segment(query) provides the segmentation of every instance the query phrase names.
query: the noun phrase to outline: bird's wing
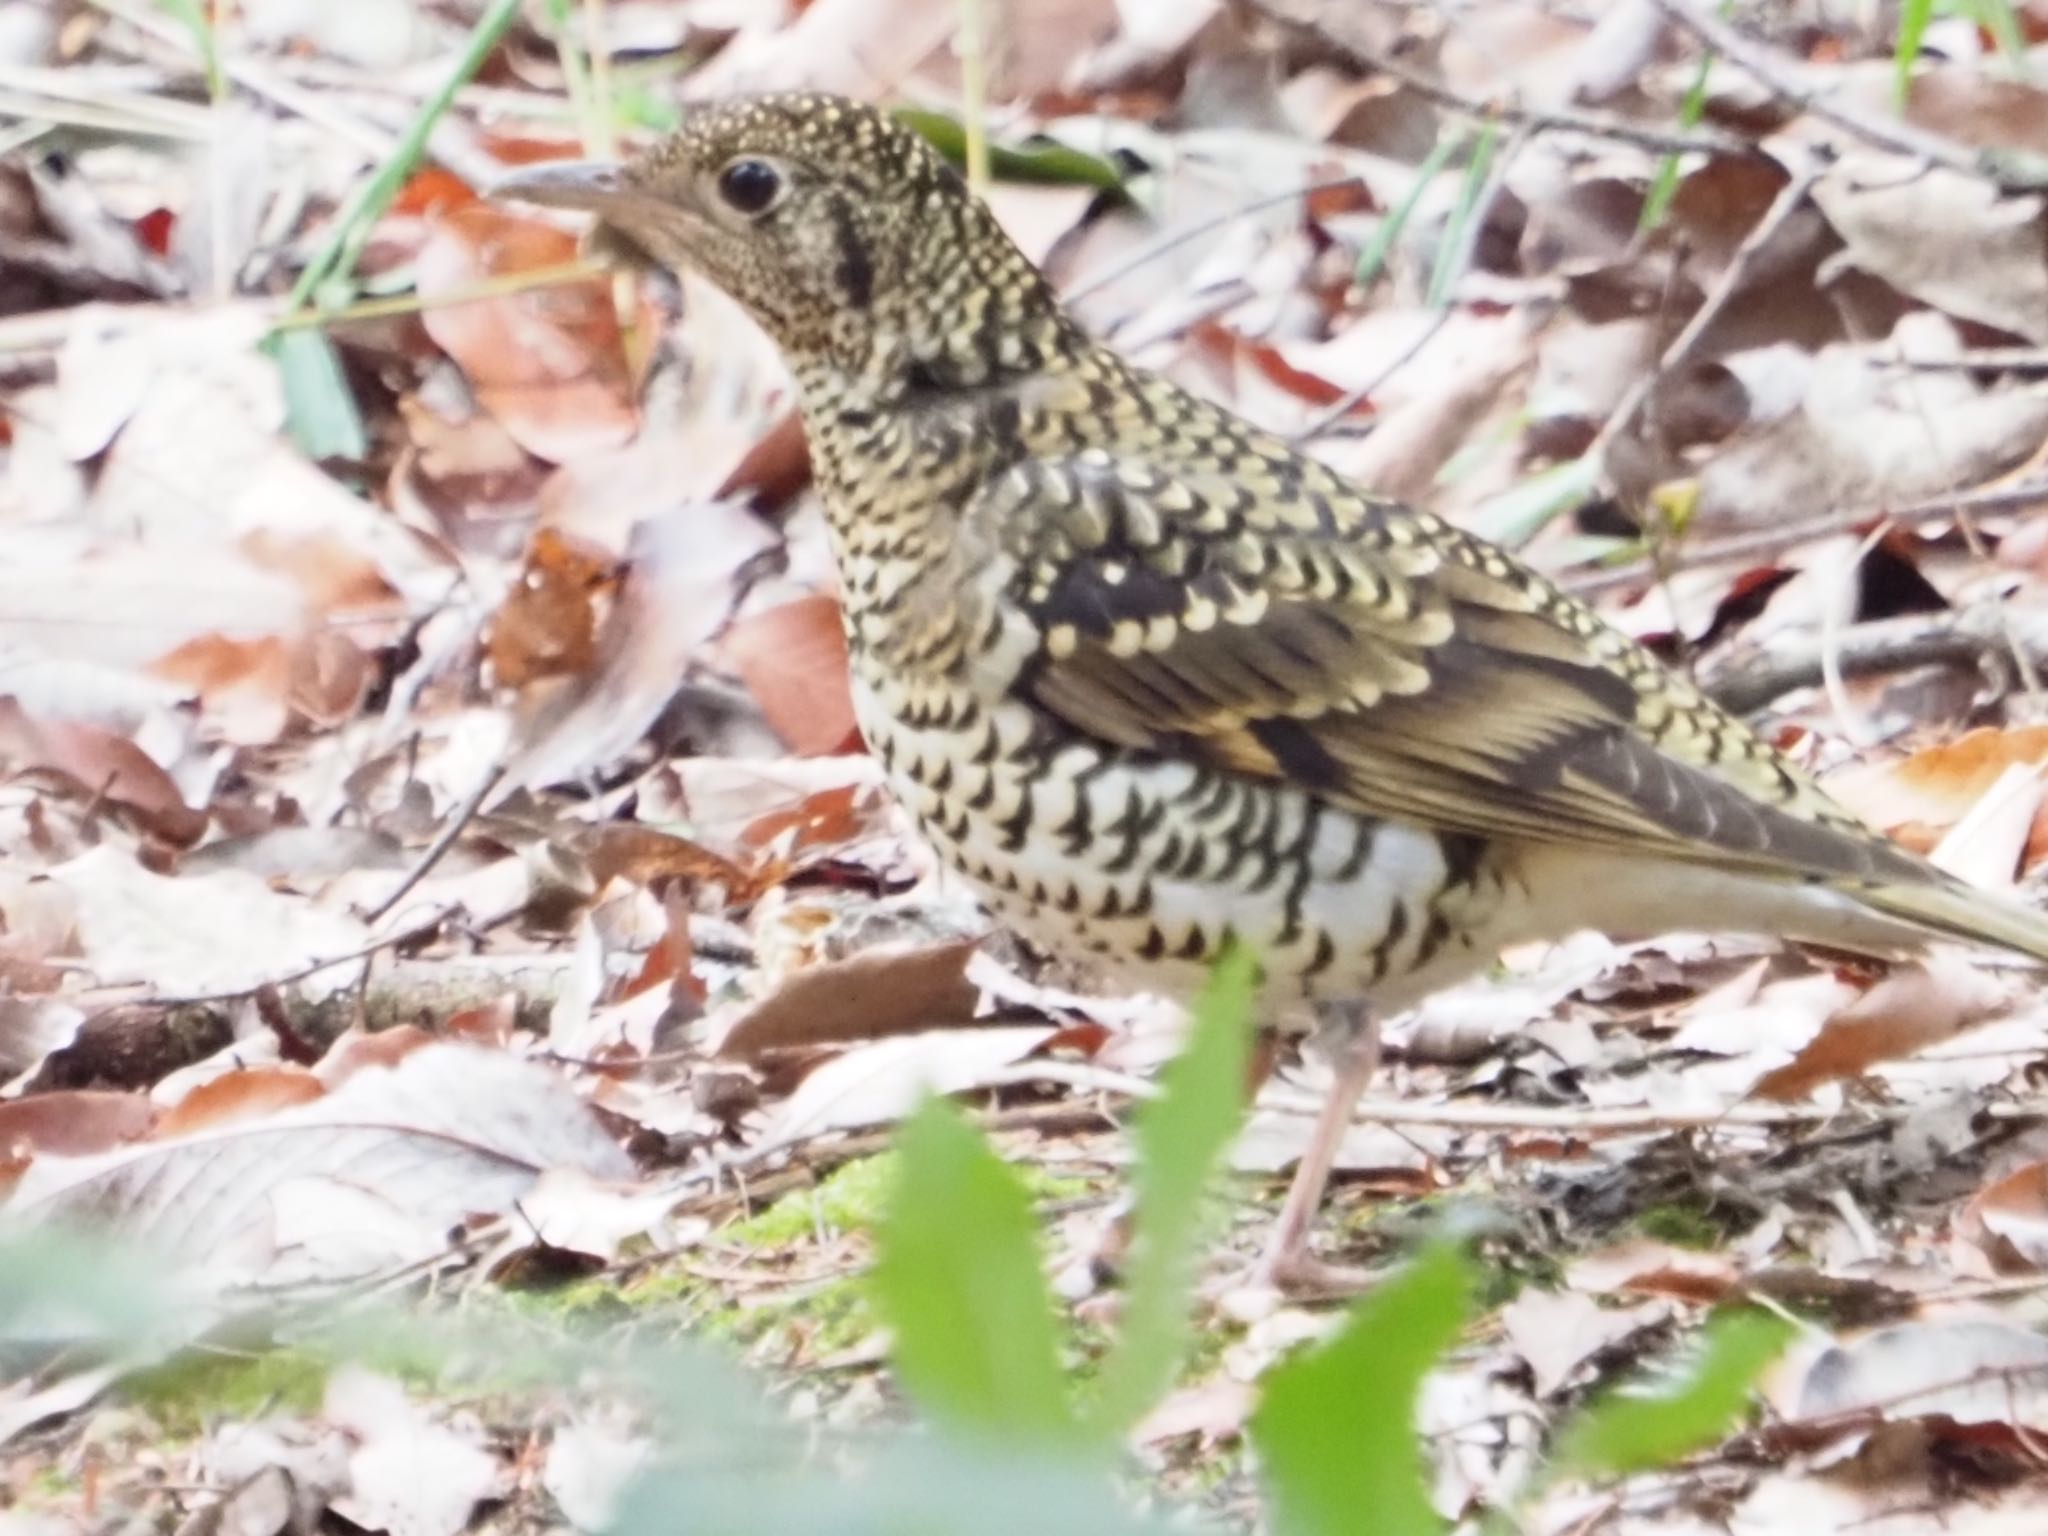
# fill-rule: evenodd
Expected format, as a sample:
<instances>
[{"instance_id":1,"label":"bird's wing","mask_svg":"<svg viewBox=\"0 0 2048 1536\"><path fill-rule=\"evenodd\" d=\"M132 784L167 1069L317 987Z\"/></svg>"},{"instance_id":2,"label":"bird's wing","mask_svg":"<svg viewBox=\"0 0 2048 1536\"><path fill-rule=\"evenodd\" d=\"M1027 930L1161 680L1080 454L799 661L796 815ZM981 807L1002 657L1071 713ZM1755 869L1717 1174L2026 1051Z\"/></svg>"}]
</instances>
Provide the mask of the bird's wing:
<instances>
[{"instance_id":1,"label":"bird's wing","mask_svg":"<svg viewBox=\"0 0 2048 1536\"><path fill-rule=\"evenodd\" d=\"M1428 515L1366 497L1311 460L1241 440L1180 450L1170 471L1161 460L1093 449L1018 463L986 491L974 515L1012 558L1012 592L1036 625L1040 643L1015 685L1075 730L1114 744L1189 756L1237 772L1290 783L1356 811L1467 833L1620 847L1718 864L1843 879L1926 879L1925 870L1853 820L1763 742L1583 606L1489 546Z\"/></svg>"}]
</instances>

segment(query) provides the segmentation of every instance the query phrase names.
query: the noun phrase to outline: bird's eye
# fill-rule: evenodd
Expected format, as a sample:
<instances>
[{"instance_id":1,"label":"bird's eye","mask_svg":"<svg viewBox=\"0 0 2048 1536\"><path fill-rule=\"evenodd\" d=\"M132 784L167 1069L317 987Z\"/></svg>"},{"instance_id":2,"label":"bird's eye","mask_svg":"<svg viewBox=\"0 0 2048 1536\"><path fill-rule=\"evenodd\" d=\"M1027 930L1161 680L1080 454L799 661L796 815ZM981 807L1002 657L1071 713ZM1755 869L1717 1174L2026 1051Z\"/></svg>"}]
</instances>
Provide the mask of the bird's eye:
<instances>
[{"instance_id":1,"label":"bird's eye","mask_svg":"<svg viewBox=\"0 0 2048 1536\"><path fill-rule=\"evenodd\" d=\"M717 184L719 195L731 208L745 215L763 212L782 190L782 177L774 166L763 160L743 157L730 163L719 173Z\"/></svg>"}]
</instances>

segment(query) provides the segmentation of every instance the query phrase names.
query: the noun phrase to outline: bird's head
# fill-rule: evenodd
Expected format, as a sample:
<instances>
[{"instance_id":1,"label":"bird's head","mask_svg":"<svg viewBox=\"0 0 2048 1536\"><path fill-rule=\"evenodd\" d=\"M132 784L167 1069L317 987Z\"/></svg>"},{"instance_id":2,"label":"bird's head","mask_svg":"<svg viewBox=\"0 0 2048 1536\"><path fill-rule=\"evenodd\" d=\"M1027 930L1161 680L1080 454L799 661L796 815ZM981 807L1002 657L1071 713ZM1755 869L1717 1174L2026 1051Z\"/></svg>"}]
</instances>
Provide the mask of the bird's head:
<instances>
[{"instance_id":1,"label":"bird's head","mask_svg":"<svg viewBox=\"0 0 2048 1536\"><path fill-rule=\"evenodd\" d=\"M790 92L698 106L668 139L638 158L618 163L583 162L537 166L512 174L493 189L496 196L591 212L645 256L666 267L697 270L740 301L795 361L829 355L848 366L868 367L878 334L907 352L943 354L959 350L962 326L988 334L1057 308L1042 278L938 153L920 135L871 107L836 96Z\"/></svg>"}]
</instances>

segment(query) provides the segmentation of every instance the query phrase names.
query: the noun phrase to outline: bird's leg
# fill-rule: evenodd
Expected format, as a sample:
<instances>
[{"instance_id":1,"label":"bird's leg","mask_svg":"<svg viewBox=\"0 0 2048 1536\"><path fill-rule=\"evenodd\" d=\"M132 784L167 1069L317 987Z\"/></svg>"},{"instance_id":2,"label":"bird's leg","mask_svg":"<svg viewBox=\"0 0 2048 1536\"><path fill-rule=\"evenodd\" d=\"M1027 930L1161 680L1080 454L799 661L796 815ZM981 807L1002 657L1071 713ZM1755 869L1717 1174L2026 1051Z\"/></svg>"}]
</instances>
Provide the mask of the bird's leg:
<instances>
[{"instance_id":1,"label":"bird's leg","mask_svg":"<svg viewBox=\"0 0 2048 1536\"><path fill-rule=\"evenodd\" d=\"M1358 1008L1341 1021L1335 1075L1254 1276L1254 1285L1290 1294L1343 1294L1364 1288L1375 1278L1366 1272L1331 1265L1314 1258L1307 1250L1308 1239L1358 1101L1377 1073L1381 1055L1377 1017L1368 1009Z\"/></svg>"}]
</instances>

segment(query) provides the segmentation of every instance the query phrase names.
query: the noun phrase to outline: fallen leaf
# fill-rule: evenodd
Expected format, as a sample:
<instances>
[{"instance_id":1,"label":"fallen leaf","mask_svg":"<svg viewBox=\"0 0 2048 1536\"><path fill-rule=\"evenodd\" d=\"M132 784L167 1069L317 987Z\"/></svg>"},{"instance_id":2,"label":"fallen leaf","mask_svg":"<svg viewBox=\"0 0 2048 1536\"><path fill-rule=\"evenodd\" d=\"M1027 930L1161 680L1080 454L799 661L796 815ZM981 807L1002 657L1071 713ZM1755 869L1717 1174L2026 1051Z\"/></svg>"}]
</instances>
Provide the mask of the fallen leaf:
<instances>
[{"instance_id":1,"label":"fallen leaf","mask_svg":"<svg viewBox=\"0 0 2048 1536\"><path fill-rule=\"evenodd\" d=\"M633 385L609 281L597 277L481 298L474 291L489 279L569 264L577 259L576 237L561 229L489 204L475 203L453 208L437 221L416 259L416 282L427 334L461 366L480 402L528 452L554 463L626 441L639 427Z\"/></svg>"},{"instance_id":2,"label":"fallen leaf","mask_svg":"<svg viewBox=\"0 0 2048 1536\"><path fill-rule=\"evenodd\" d=\"M196 841L207 826L205 814L187 805L171 777L132 741L92 725L32 718L14 698L0 696L0 768L10 773L52 775L71 797L87 803L109 802L128 813L140 827L166 843L183 847Z\"/></svg>"},{"instance_id":3,"label":"fallen leaf","mask_svg":"<svg viewBox=\"0 0 2048 1536\"><path fill-rule=\"evenodd\" d=\"M1791 1061L1764 1074L1753 1087L1755 1096L1784 1103L1805 1096L1824 1083L1860 1076L1873 1065L1909 1056L1994 1016L2010 999L2008 989L1984 971L1956 955L1940 954L1921 964L1897 969L1831 1016Z\"/></svg>"},{"instance_id":4,"label":"fallen leaf","mask_svg":"<svg viewBox=\"0 0 2048 1536\"><path fill-rule=\"evenodd\" d=\"M145 1095L89 1090L46 1092L0 1103L0 1161L22 1151L80 1157L101 1152L147 1136L157 1115L156 1107Z\"/></svg>"},{"instance_id":5,"label":"fallen leaf","mask_svg":"<svg viewBox=\"0 0 2048 1536\"><path fill-rule=\"evenodd\" d=\"M258 877L229 869L171 877L152 874L116 848L101 846L49 871L49 879L75 897L82 956L102 983L139 982L161 996L202 996L245 991L268 980L291 976L325 958L352 955L362 949L368 932L357 919L277 891ZM341 985L354 975L355 961L306 975L300 983L317 989Z\"/></svg>"},{"instance_id":6,"label":"fallen leaf","mask_svg":"<svg viewBox=\"0 0 2048 1536\"><path fill-rule=\"evenodd\" d=\"M746 1008L722 1037L716 1053L727 1059L752 1062L769 1051L913 1034L962 1024L973 1016L979 990L966 976L966 966L978 947L971 939L911 948L880 946L843 959L805 966L787 974L772 994Z\"/></svg>"},{"instance_id":7,"label":"fallen leaf","mask_svg":"<svg viewBox=\"0 0 2048 1536\"><path fill-rule=\"evenodd\" d=\"M1942 1418L1957 1424L2008 1424L2032 1435L2048 1429L2048 1340L2032 1330L1997 1321L1920 1321L1876 1332L1826 1350L1812 1362L1798 1391L1794 1421L1842 1420L1865 1414L1884 1421Z\"/></svg>"},{"instance_id":8,"label":"fallen leaf","mask_svg":"<svg viewBox=\"0 0 2048 1536\"><path fill-rule=\"evenodd\" d=\"M839 605L835 599L819 594L799 598L736 620L722 636L721 648L780 737L801 757L859 751L860 738L853 711L848 670L848 656Z\"/></svg>"},{"instance_id":9,"label":"fallen leaf","mask_svg":"<svg viewBox=\"0 0 2048 1536\"><path fill-rule=\"evenodd\" d=\"M1049 1026L996 1026L976 1029L933 1030L875 1041L833 1058L807 1076L773 1119L762 1144L776 1147L828 1131L887 1123L901 1118L929 1095L963 1092L982 1085L1041 1046L1053 1032Z\"/></svg>"},{"instance_id":10,"label":"fallen leaf","mask_svg":"<svg viewBox=\"0 0 2048 1536\"><path fill-rule=\"evenodd\" d=\"M1707 1305L1721 1300L1740 1278L1737 1266L1729 1256L1686 1249L1648 1239L1633 1239L1587 1255L1573 1262L1566 1271L1566 1283L1573 1289L1596 1295L1624 1294L1662 1296Z\"/></svg>"},{"instance_id":11,"label":"fallen leaf","mask_svg":"<svg viewBox=\"0 0 2048 1536\"><path fill-rule=\"evenodd\" d=\"M511 1486L510 1468L486 1447L481 1428L472 1421L461 1428L412 1400L402 1383L352 1365L338 1371L328 1385L321 1416L344 1431L350 1440L347 1490L332 1501L333 1513L357 1528L397 1536L461 1536L481 1503L500 1498Z\"/></svg>"},{"instance_id":12,"label":"fallen leaf","mask_svg":"<svg viewBox=\"0 0 2048 1536\"><path fill-rule=\"evenodd\" d=\"M616 564L605 551L544 526L532 538L519 579L490 621L485 649L496 682L517 689L540 679L582 675L595 665L599 603L611 593L617 580Z\"/></svg>"},{"instance_id":13,"label":"fallen leaf","mask_svg":"<svg viewBox=\"0 0 2048 1536\"><path fill-rule=\"evenodd\" d=\"M1658 1302L1642 1302L1619 1307L1604 1307L1580 1290L1548 1292L1526 1288L1499 1313L1509 1343L1531 1368L1537 1397L1547 1397L1566 1385L1591 1357L1668 1318L1669 1305Z\"/></svg>"},{"instance_id":14,"label":"fallen leaf","mask_svg":"<svg viewBox=\"0 0 2048 1536\"><path fill-rule=\"evenodd\" d=\"M1976 1260L1969 1266L1993 1275L2037 1273L2048 1268L2048 1163L2034 1161L1980 1189L1954 1221L1953 1240Z\"/></svg>"},{"instance_id":15,"label":"fallen leaf","mask_svg":"<svg viewBox=\"0 0 2048 1536\"><path fill-rule=\"evenodd\" d=\"M1985 178L1883 155L1858 153L1845 156L1815 183L1810 195L1848 247L1841 260L1878 276L1901 291L1949 313L2019 335L2034 343L2048 343L2048 268L2041 262L2044 199L2005 192Z\"/></svg>"},{"instance_id":16,"label":"fallen leaf","mask_svg":"<svg viewBox=\"0 0 2048 1536\"><path fill-rule=\"evenodd\" d=\"M273 1113L91 1157L39 1157L24 1173L5 1209L25 1221L91 1220L130 1241L204 1264L214 1283L281 1285L362 1278L445 1252L450 1230L475 1217L507 1212L549 1168L578 1168L599 1179L629 1179L633 1167L562 1079L536 1064L467 1045L437 1044L418 1049L393 1067L360 1071L323 1096Z\"/></svg>"},{"instance_id":17,"label":"fallen leaf","mask_svg":"<svg viewBox=\"0 0 2048 1536\"><path fill-rule=\"evenodd\" d=\"M2048 762L2048 725L2011 728L1982 727L1946 743L1920 749L1894 762L1857 765L1827 776L1824 786L1849 809L1917 851L1930 851L1942 832L1958 823L2012 766L2038 767Z\"/></svg>"},{"instance_id":18,"label":"fallen leaf","mask_svg":"<svg viewBox=\"0 0 2048 1536\"><path fill-rule=\"evenodd\" d=\"M200 1084L166 1112L154 1131L156 1140L173 1139L250 1120L261 1119L283 1109L313 1101L327 1092L320 1079L308 1071L288 1065L237 1069Z\"/></svg>"}]
</instances>

